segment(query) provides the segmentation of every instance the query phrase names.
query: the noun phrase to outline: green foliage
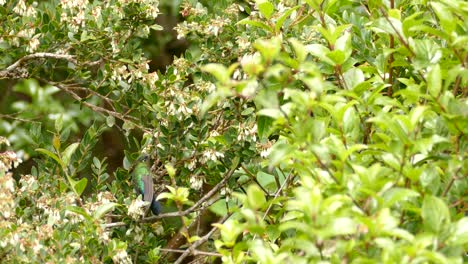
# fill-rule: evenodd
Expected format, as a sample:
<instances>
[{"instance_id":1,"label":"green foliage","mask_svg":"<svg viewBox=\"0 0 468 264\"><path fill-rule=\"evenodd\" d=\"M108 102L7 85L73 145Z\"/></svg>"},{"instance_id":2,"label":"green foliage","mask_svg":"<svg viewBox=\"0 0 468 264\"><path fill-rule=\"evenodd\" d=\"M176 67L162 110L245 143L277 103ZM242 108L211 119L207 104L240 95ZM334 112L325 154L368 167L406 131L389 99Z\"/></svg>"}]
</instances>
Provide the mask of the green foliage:
<instances>
[{"instance_id":1,"label":"green foliage","mask_svg":"<svg viewBox=\"0 0 468 264\"><path fill-rule=\"evenodd\" d=\"M466 208L468 107L466 97L468 83L466 66L468 5L461 0L413 1L238 1L185 1L179 5L184 21L176 26L177 35L190 41L189 49L162 72L151 72L141 47L151 30L162 29L154 21L158 14L158 1L48 1L31 4L22 0L0 3L0 78L14 83L15 95L2 99L0 127L2 150L0 154L0 257L11 262L174 262L166 250L184 250L177 263L191 253L207 263L216 258L228 263L464 263L468 245ZM158 200L162 200L165 214L143 218L145 205L133 192L129 171L142 152L150 155ZM113 127L126 137L122 167L110 172L106 156L95 149L101 136ZM21 161L16 152L25 160L35 158L29 173L13 176L12 170ZM186 245L168 248L177 235ZM200 222L207 222L212 231L201 231Z\"/></svg>"}]
</instances>

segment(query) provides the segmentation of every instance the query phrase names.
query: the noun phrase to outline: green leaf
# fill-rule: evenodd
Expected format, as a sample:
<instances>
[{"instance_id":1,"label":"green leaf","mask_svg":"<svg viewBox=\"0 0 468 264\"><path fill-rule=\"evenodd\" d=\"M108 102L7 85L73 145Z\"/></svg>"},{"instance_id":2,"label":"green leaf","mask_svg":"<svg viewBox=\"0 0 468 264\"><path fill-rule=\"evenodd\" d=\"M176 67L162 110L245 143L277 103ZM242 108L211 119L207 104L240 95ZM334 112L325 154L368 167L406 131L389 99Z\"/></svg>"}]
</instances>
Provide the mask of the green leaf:
<instances>
[{"instance_id":1,"label":"green leaf","mask_svg":"<svg viewBox=\"0 0 468 264\"><path fill-rule=\"evenodd\" d=\"M270 191L271 190L277 188L271 188L276 186L275 176L271 174L266 173L261 171L259 171L256 176L257 181L266 189Z\"/></svg>"},{"instance_id":2,"label":"green leaf","mask_svg":"<svg viewBox=\"0 0 468 264\"><path fill-rule=\"evenodd\" d=\"M429 93L434 97L438 97L440 93L442 85L442 81L440 65L436 64L435 66L431 67L431 69L428 74L427 81L427 85Z\"/></svg>"},{"instance_id":3,"label":"green leaf","mask_svg":"<svg viewBox=\"0 0 468 264\"><path fill-rule=\"evenodd\" d=\"M456 20L447 6L439 2L431 1L430 3L432 7L440 21L442 28L447 34L451 35L454 30L455 30L457 23L453 22L456 21Z\"/></svg>"},{"instance_id":4,"label":"green leaf","mask_svg":"<svg viewBox=\"0 0 468 264\"><path fill-rule=\"evenodd\" d=\"M55 160L62 168L65 168L64 164L57 155L46 149L40 148L38 148L34 150L40 153L44 154Z\"/></svg>"},{"instance_id":5,"label":"green leaf","mask_svg":"<svg viewBox=\"0 0 468 264\"><path fill-rule=\"evenodd\" d=\"M110 115L106 117L106 123L108 127L113 127L114 123L115 125L115 120L114 116Z\"/></svg>"},{"instance_id":6,"label":"green leaf","mask_svg":"<svg viewBox=\"0 0 468 264\"><path fill-rule=\"evenodd\" d=\"M254 44L254 47L259 51L266 62L269 63L273 61L278 55L281 49L281 39L278 37L274 37L270 39L261 39L257 40Z\"/></svg>"},{"instance_id":7,"label":"green leaf","mask_svg":"<svg viewBox=\"0 0 468 264\"><path fill-rule=\"evenodd\" d=\"M437 234L443 230L450 221L450 215L449 210L445 202L439 198L431 195L426 195L424 198L422 208L421 215L423 219L424 226L427 231L433 232Z\"/></svg>"},{"instance_id":8,"label":"green leaf","mask_svg":"<svg viewBox=\"0 0 468 264\"><path fill-rule=\"evenodd\" d=\"M258 209L264 207L262 206L266 203L266 199L264 194L262 190L256 185L250 185L247 190L247 198L251 209Z\"/></svg>"},{"instance_id":9,"label":"green leaf","mask_svg":"<svg viewBox=\"0 0 468 264\"><path fill-rule=\"evenodd\" d=\"M304 61L306 59L307 53L305 46L303 45L301 41L298 41L297 39L291 38L293 39L289 39L289 41L293 47L298 62L300 63Z\"/></svg>"},{"instance_id":10,"label":"green leaf","mask_svg":"<svg viewBox=\"0 0 468 264\"><path fill-rule=\"evenodd\" d=\"M64 209L66 210L82 216L87 220L90 221L92 220L91 216L82 208L77 206L66 206Z\"/></svg>"},{"instance_id":11,"label":"green leaf","mask_svg":"<svg viewBox=\"0 0 468 264\"><path fill-rule=\"evenodd\" d=\"M273 122L273 119L267 116L258 116L257 119L257 132L260 139L266 139L271 134L271 130Z\"/></svg>"},{"instance_id":12,"label":"green leaf","mask_svg":"<svg viewBox=\"0 0 468 264\"><path fill-rule=\"evenodd\" d=\"M260 12L266 19L270 19L272 14L273 14L274 9L274 5L267 0L256 0L256 3L258 8Z\"/></svg>"},{"instance_id":13,"label":"green leaf","mask_svg":"<svg viewBox=\"0 0 468 264\"><path fill-rule=\"evenodd\" d=\"M82 178L81 180L77 181L76 181L70 177L67 177L68 181L70 184L74 192L79 196L81 196L81 195L85 189L87 185L88 180L86 179L88 178Z\"/></svg>"},{"instance_id":14,"label":"green leaf","mask_svg":"<svg viewBox=\"0 0 468 264\"><path fill-rule=\"evenodd\" d=\"M285 21L292 13L293 12L299 8L301 6L294 6L294 7L289 9L282 14L278 19L275 25L275 32L279 32Z\"/></svg>"},{"instance_id":15,"label":"green leaf","mask_svg":"<svg viewBox=\"0 0 468 264\"><path fill-rule=\"evenodd\" d=\"M388 17L388 21L387 18L382 17L372 22L373 27L371 29L377 32L378 33L385 33L393 35L397 35L397 32L400 36L404 36L402 29L402 25L401 21L392 17Z\"/></svg>"},{"instance_id":16,"label":"green leaf","mask_svg":"<svg viewBox=\"0 0 468 264\"><path fill-rule=\"evenodd\" d=\"M452 234L449 240L450 245L467 245L468 243L468 217L464 217L458 221L453 225L454 229Z\"/></svg>"},{"instance_id":17,"label":"green leaf","mask_svg":"<svg viewBox=\"0 0 468 264\"><path fill-rule=\"evenodd\" d=\"M410 198L419 196L419 193L413 190L404 188L393 188L384 193L383 197L385 202L385 207L390 207L394 205L395 203L406 200L410 199Z\"/></svg>"},{"instance_id":18,"label":"green leaf","mask_svg":"<svg viewBox=\"0 0 468 264\"><path fill-rule=\"evenodd\" d=\"M94 215L94 219L98 219L102 218L105 214L113 210L118 204L116 203L107 203L102 205L101 205L95 210Z\"/></svg>"},{"instance_id":19,"label":"green leaf","mask_svg":"<svg viewBox=\"0 0 468 264\"><path fill-rule=\"evenodd\" d=\"M216 214L220 216L223 216L227 214L228 213L228 209L231 205L232 206L236 204L231 204L227 203L224 199L221 199L217 201L209 207L209 210Z\"/></svg>"},{"instance_id":20,"label":"green leaf","mask_svg":"<svg viewBox=\"0 0 468 264\"><path fill-rule=\"evenodd\" d=\"M306 51L310 53L312 55L317 57L322 61L330 65L334 66L337 64L336 63L326 55L330 53L330 50L324 46L320 44L311 44L306 46Z\"/></svg>"},{"instance_id":21,"label":"green leaf","mask_svg":"<svg viewBox=\"0 0 468 264\"><path fill-rule=\"evenodd\" d=\"M165 166L166 170L168 174L171 178L174 178L176 173L176 168L174 168L174 166L172 164L168 163Z\"/></svg>"},{"instance_id":22,"label":"green leaf","mask_svg":"<svg viewBox=\"0 0 468 264\"><path fill-rule=\"evenodd\" d=\"M202 70L211 74L220 82L222 83L226 83L229 79L229 75L228 70L224 65L215 63L209 63L211 64L207 64L201 67Z\"/></svg>"},{"instance_id":23,"label":"green leaf","mask_svg":"<svg viewBox=\"0 0 468 264\"><path fill-rule=\"evenodd\" d=\"M63 164L66 168L68 166L71 159L71 157L74 153L79 145L79 143L72 143L63 151L62 158Z\"/></svg>"},{"instance_id":24,"label":"green leaf","mask_svg":"<svg viewBox=\"0 0 468 264\"><path fill-rule=\"evenodd\" d=\"M270 108L266 109L261 109L258 113L259 116L264 116L269 117L275 119L277 119L283 117L283 113L278 109L274 108Z\"/></svg>"},{"instance_id":25,"label":"green leaf","mask_svg":"<svg viewBox=\"0 0 468 264\"><path fill-rule=\"evenodd\" d=\"M165 29L161 26L162 25L155 24L154 24L150 26L150 28L156 31L161 31Z\"/></svg>"},{"instance_id":26,"label":"green leaf","mask_svg":"<svg viewBox=\"0 0 468 264\"><path fill-rule=\"evenodd\" d=\"M342 36L338 38L335 44L335 49L341 51L344 55L343 63L347 60L348 60L351 55L352 51L351 40L351 34L347 31L345 31L345 32Z\"/></svg>"},{"instance_id":27,"label":"green leaf","mask_svg":"<svg viewBox=\"0 0 468 264\"><path fill-rule=\"evenodd\" d=\"M62 131L63 125L63 116L62 114L58 116L55 120L55 127L56 133L60 133L61 129Z\"/></svg>"},{"instance_id":28,"label":"green leaf","mask_svg":"<svg viewBox=\"0 0 468 264\"><path fill-rule=\"evenodd\" d=\"M336 217L338 218L333 218L324 231L325 235L328 237L344 235L349 235L353 234L357 232L357 223L352 219L348 217Z\"/></svg>"},{"instance_id":29,"label":"green leaf","mask_svg":"<svg viewBox=\"0 0 468 264\"><path fill-rule=\"evenodd\" d=\"M344 63L346 59L346 56L344 52L340 50L334 50L328 53L325 55L333 61L333 64L331 65L340 65Z\"/></svg>"},{"instance_id":30,"label":"green leaf","mask_svg":"<svg viewBox=\"0 0 468 264\"><path fill-rule=\"evenodd\" d=\"M365 80L364 73L358 68L353 67L344 73L344 80L347 88L349 89L353 89L359 85Z\"/></svg>"},{"instance_id":31,"label":"green leaf","mask_svg":"<svg viewBox=\"0 0 468 264\"><path fill-rule=\"evenodd\" d=\"M237 23L239 25L248 25L260 28L271 33L273 33L273 29L271 27L264 23L260 21L252 20L246 18L242 20Z\"/></svg>"}]
</instances>

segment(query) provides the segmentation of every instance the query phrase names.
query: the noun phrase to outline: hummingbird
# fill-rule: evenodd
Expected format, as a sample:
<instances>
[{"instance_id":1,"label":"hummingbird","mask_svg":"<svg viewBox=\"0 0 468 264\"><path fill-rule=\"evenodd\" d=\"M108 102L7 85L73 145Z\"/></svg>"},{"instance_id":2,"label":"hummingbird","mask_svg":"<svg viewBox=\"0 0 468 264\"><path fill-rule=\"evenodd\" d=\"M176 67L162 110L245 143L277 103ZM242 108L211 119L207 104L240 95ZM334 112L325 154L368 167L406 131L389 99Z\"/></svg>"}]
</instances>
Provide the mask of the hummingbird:
<instances>
[{"instance_id":1,"label":"hummingbird","mask_svg":"<svg viewBox=\"0 0 468 264\"><path fill-rule=\"evenodd\" d=\"M149 156L145 154L137 158L137 163L134 168L132 173L133 182L135 190L137 193L137 195L142 195L144 201L151 202L150 206L151 210L154 215L158 215L162 209L161 204L157 201L154 193L153 182L150 171Z\"/></svg>"}]
</instances>

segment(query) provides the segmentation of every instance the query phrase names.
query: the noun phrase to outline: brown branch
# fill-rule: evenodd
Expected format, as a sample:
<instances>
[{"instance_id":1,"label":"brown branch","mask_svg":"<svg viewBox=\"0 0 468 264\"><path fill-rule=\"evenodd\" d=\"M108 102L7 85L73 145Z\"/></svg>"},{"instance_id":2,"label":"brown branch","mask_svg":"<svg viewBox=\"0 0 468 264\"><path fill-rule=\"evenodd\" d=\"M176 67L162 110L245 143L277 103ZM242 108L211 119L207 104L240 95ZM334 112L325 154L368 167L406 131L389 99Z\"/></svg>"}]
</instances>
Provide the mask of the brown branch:
<instances>
[{"instance_id":1,"label":"brown branch","mask_svg":"<svg viewBox=\"0 0 468 264\"><path fill-rule=\"evenodd\" d=\"M202 251L198 250L195 250L193 251L194 255L204 255L209 256L222 257L222 254L213 252ZM166 252L179 253L183 253L187 250L174 249L170 249L162 248L158 250L161 251Z\"/></svg>"},{"instance_id":2,"label":"brown branch","mask_svg":"<svg viewBox=\"0 0 468 264\"><path fill-rule=\"evenodd\" d=\"M264 193L265 195L270 196L271 196L269 192L260 184L256 178L256 176L251 172L243 165L241 163L241 167L248 176L255 182Z\"/></svg>"},{"instance_id":3,"label":"brown branch","mask_svg":"<svg viewBox=\"0 0 468 264\"><path fill-rule=\"evenodd\" d=\"M204 236L202 237L198 240L193 243L190 247L186 249L182 255L174 262L174 264L178 264L182 263L185 258L191 254L191 252L195 252L195 249L199 246L206 242L214 233L218 228L215 226ZM222 218L218 223L219 224L223 224L231 215L232 214L228 214Z\"/></svg>"},{"instance_id":4,"label":"brown branch","mask_svg":"<svg viewBox=\"0 0 468 264\"><path fill-rule=\"evenodd\" d=\"M124 226L128 225L124 222L115 222L113 223L103 224L102 227L105 228L112 228Z\"/></svg>"},{"instance_id":5,"label":"brown branch","mask_svg":"<svg viewBox=\"0 0 468 264\"><path fill-rule=\"evenodd\" d=\"M157 215L144 218L137 222L145 223L149 222L153 222L159 219L167 218L172 217L179 217L187 215L193 212L202 210L214 203L216 201L208 201L206 204L205 202L215 195L222 187L224 187L227 182L233 174L238 167L232 169L225 173L222 180L207 193L196 203L192 206L184 211L176 212L165 213ZM103 227L110 228L124 226L128 225L124 222L113 222L115 223L104 224Z\"/></svg>"},{"instance_id":6,"label":"brown branch","mask_svg":"<svg viewBox=\"0 0 468 264\"><path fill-rule=\"evenodd\" d=\"M145 132L151 133L151 130L148 129L136 123L137 119L133 117L123 115L117 112L112 111L96 105L89 103L85 101L77 94L69 88L66 86L59 84L53 84L54 86L59 88L72 96L74 99L78 101L85 106L96 112L103 113L110 115L123 121L131 123L136 127ZM133 118L133 121L129 120Z\"/></svg>"},{"instance_id":7,"label":"brown branch","mask_svg":"<svg viewBox=\"0 0 468 264\"><path fill-rule=\"evenodd\" d=\"M412 50L408 43L403 37L400 33L395 27L391 21L388 16L388 14L381 6L380 9L382 13L383 13L384 17L390 25L396 34L398 38L400 41L411 54L413 57L416 56L415 52Z\"/></svg>"},{"instance_id":8,"label":"brown branch","mask_svg":"<svg viewBox=\"0 0 468 264\"><path fill-rule=\"evenodd\" d=\"M115 109L114 105L115 101L91 89L83 87L70 85L71 86L67 86L69 89L74 90L78 90L87 92L100 98L103 100L115 111Z\"/></svg>"},{"instance_id":9,"label":"brown branch","mask_svg":"<svg viewBox=\"0 0 468 264\"><path fill-rule=\"evenodd\" d=\"M460 179L457 176L459 172L461 169L461 168L460 166L451 178L448 184L444 190L442 194L442 197L445 197L446 196L453 185L455 181L455 180Z\"/></svg>"},{"instance_id":10,"label":"brown branch","mask_svg":"<svg viewBox=\"0 0 468 264\"><path fill-rule=\"evenodd\" d=\"M139 222L154 222L155 220L164 218L173 217L184 216L189 214L195 211L197 211L204 207L203 204L206 201L216 194L222 187L224 187L227 182L233 174L237 168L237 167L232 169L225 173L222 180L216 185L207 193L192 206L184 211L178 212L167 213L149 217L143 219Z\"/></svg>"},{"instance_id":11,"label":"brown branch","mask_svg":"<svg viewBox=\"0 0 468 264\"><path fill-rule=\"evenodd\" d=\"M19 69L18 68L25 62L29 60L38 59L59 59L69 61L76 64L76 60L75 60L73 55L63 54L50 53L40 52L41 53L36 53L27 55L21 58L3 70L0 71L0 79L13 78L19 78L28 77L23 74L28 72L22 72L21 74L17 74L19 73Z\"/></svg>"}]
</instances>

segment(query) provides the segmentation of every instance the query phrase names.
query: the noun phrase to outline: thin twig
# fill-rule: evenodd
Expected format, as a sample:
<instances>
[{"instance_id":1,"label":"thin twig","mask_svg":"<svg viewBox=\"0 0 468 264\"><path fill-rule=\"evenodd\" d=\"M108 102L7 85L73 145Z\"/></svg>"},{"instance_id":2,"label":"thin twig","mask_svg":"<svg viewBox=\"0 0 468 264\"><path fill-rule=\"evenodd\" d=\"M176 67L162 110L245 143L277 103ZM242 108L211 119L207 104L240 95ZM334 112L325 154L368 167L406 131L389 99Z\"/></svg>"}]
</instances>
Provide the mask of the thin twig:
<instances>
[{"instance_id":1,"label":"thin twig","mask_svg":"<svg viewBox=\"0 0 468 264\"><path fill-rule=\"evenodd\" d=\"M206 242L214 233L218 228L215 225L206 235L202 237L198 240L193 243L190 247L186 249L182 255L174 262L174 264L178 264L182 263L185 258L190 255L191 252L195 252L193 251L199 246ZM231 215L232 214L228 214L222 218L218 223L219 224L223 224Z\"/></svg>"},{"instance_id":2,"label":"thin twig","mask_svg":"<svg viewBox=\"0 0 468 264\"><path fill-rule=\"evenodd\" d=\"M213 252L202 251L198 250L194 250L194 255L204 255L209 256L222 257L222 254ZM187 250L175 249L170 249L162 248L158 250L160 251L167 252L179 253L183 253Z\"/></svg>"},{"instance_id":3,"label":"thin twig","mask_svg":"<svg viewBox=\"0 0 468 264\"><path fill-rule=\"evenodd\" d=\"M254 181L265 194L265 195L270 196L271 196L269 192L260 184L256 178L256 176L251 172L243 165L241 163L241 167L248 176Z\"/></svg>"},{"instance_id":4,"label":"thin twig","mask_svg":"<svg viewBox=\"0 0 468 264\"><path fill-rule=\"evenodd\" d=\"M198 211L200 206L206 201L216 194L227 182L233 174L237 168L233 168L226 173L221 181L215 186L207 193L192 206L189 208L179 213L179 212L170 213L153 216L142 219L141 222L152 222L155 220L170 217L184 216L189 214L195 211Z\"/></svg>"},{"instance_id":5,"label":"thin twig","mask_svg":"<svg viewBox=\"0 0 468 264\"><path fill-rule=\"evenodd\" d=\"M237 169L237 167L230 170L226 173L221 181L200 199L199 201L189 208L183 211L166 213L161 214L144 218L139 221L140 222L145 223L149 222L153 222L159 219L167 218L172 217L178 217L187 215L193 212L198 211L204 209L215 202L217 200L212 201L208 201L205 205L204 203L215 195L227 182L233 174ZM123 222L114 222L116 223L105 224L102 226L110 228L115 227L124 226L127 224Z\"/></svg>"},{"instance_id":6,"label":"thin twig","mask_svg":"<svg viewBox=\"0 0 468 264\"><path fill-rule=\"evenodd\" d=\"M121 120L125 122L133 123L131 124L135 127L136 127L145 132L151 133L152 131L128 119L136 119L133 117L129 116L125 116L117 112L112 111L95 105L87 102L83 100L80 96L66 86L58 84L54 84L54 86L59 88L69 94L76 100L80 102L80 103L96 112L105 113Z\"/></svg>"},{"instance_id":7,"label":"thin twig","mask_svg":"<svg viewBox=\"0 0 468 264\"><path fill-rule=\"evenodd\" d=\"M105 228L112 228L124 226L128 225L124 222L115 222L113 223L103 224L102 227Z\"/></svg>"},{"instance_id":8,"label":"thin twig","mask_svg":"<svg viewBox=\"0 0 468 264\"><path fill-rule=\"evenodd\" d=\"M275 192L273 200L274 199L276 199L282 192L284 187L286 186L290 179L290 177L292 174L292 169L291 169L283 183L277 191ZM272 207L272 203L270 203L265 212L263 215L262 220L266 220L265 219ZM257 236L257 234L255 234L252 239L253 240L255 240ZM248 255L250 251L250 249L249 249L246 254Z\"/></svg>"}]
</instances>

